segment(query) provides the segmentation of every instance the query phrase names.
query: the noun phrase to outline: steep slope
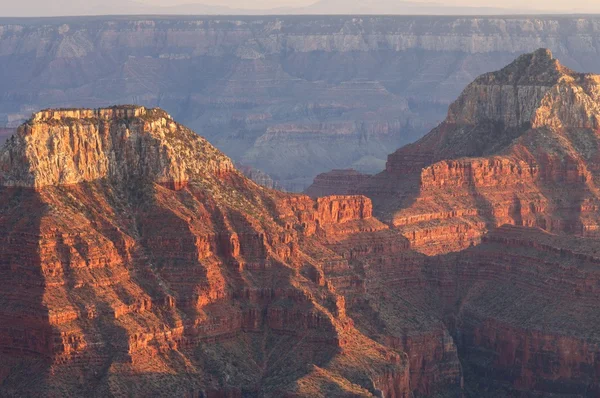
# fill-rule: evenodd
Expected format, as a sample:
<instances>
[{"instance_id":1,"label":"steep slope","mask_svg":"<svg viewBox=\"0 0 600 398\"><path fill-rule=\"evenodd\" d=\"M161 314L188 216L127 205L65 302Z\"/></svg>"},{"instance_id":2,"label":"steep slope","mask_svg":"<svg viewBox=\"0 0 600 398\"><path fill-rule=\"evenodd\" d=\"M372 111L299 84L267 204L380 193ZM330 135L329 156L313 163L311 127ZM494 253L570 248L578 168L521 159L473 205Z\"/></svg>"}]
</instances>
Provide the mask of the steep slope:
<instances>
[{"instance_id":1,"label":"steep slope","mask_svg":"<svg viewBox=\"0 0 600 398\"><path fill-rule=\"evenodd\" d=\"M465 396L534 396L591 397L600 394L598 315L594 305L598 298L598 225L600 221L598 181L599 109L600 76L573 72L559 64L547 49L524 55L500 71L487 74L475 80L449 109L447 120L422 139L389 155L386 171L365 180L354 173L336 171L320 176L309 192L363 193L374 200L374 211L408 239L399 257L377 254L362 262L365 290L364 303L347 311L364 331L408 352L428 352L411 361L411 384L427 394L441 375L452 374L452 355L459 356ZM417 322L412 318L416 312L423 315ZM434 323L441 325L435 335Z\"/></svg>"},{"instance_id":2,"label":"steep slope","mask_svg":"<svg viewBox=\"0 0 600 398\"><path fill-rule=\"evenodd\" d=\"M546 50L523 57L503 71L483 78L465 91L482 93L482 106L468 113L522 122L519 134L501 149L488 134L503 134L512 127L495 130L478 128L478 122L449 122L419 143L428 157L394 157L387 172L373 177L338 171L343 189L360 179L370 191L381 215L388 205L390 225L375 219L373 202L363 195L311 197L281 193L260 186L243 176L226 156L160 109L126 106L101 109L46 110L33 115L0 150L0 396L74 396L335 397L339 396L432 397L530 396L589 397L600 395L600 327L596 308L599 297L600 263L594 230L581 232L572 225L593 225L598 215L593 184L597 154L595 128L596 76L577 74L560 66ZM530 106L530 122L491 107L495 80L517 92L522 81L526 92L543 92L538 105ZM442 132L459 137L472 131L485 135L476 158L463 158L462 147L454 149L457 158L433 163L436 153L450 153L437 137ZM502 209L510 195L534 206ZM588 169L585 174L564 159L576 159ZM426 209L436 205L449 208L444 216ZM497 227L502 217L521 225ZM460 239L462 225L472 243ZM470 106L453 106L452 116ZM517 104L531 103L529 98L517 96ZM415 159L427 163L419 171ZM577 202L586 211L575 212Z\"/></svg>"},{"instance_id":3,"label":"steep slope","mask_svg":"<svg viewBox=\"0 0 600 398\"><path fill-rule=\"evenodd\" d=\"M0 19L0 126L18 127L37 109L68 107L96 107L119 103L131 103L162 108L216 145L235 161L264 171L288 190L303 191L317 175L332 169L353 168L363 173L378 173L384 169L386 157L392 150L420 138L444 119L448 106L477 75L500 68L524 52L547 46L570 68L600 73L600 18L596 16L526 17L445 17L362 16L156 17L95 17L39 19Z\"/></svg>"},{"instance_id":4,"label":"steep slope","mask_svg":"<svg viewBox=\"0 0 600 398\"><path fill-rule=\"evenodd\" d=\"M408 363L404 354L382 346L357 330L345 312L345 301L323 277L322 265L307 254L328 250L315 235L334 239L369 231L387 231L391 239L403 239L371 216L371 202L363 197L332 197L314 202L307 197L286 195L257 186L236 170L230 160L196 134L173 121L163 110L129 106L94 110L48 110L36 114L0 149L0 395L59 396L241 396L248 393L264 396L370 396L381 393L393 397L410 396Z\"/></svg>"},{"instance_id":5,"label":"steep slope","mask_svg":"<svg viewBox=\"0 0 600 398\"><path fill-rule=\"evenodd\" d=\"M560 65L547 49L522 56L501 71L483 75L467 87L456 102L451 105L446 120L422 139L397 151L389 157L385 171L354 188L340 191L366 194L373 199L378 215L395 226L413 245L426 253L435 254L462 249L478 242L485 230L505 224L539 227L551 232L597 237L600 219L597 212L599 202L598 179L598 137L600 76L576 73Z\"/></svg>"}]
</instances>

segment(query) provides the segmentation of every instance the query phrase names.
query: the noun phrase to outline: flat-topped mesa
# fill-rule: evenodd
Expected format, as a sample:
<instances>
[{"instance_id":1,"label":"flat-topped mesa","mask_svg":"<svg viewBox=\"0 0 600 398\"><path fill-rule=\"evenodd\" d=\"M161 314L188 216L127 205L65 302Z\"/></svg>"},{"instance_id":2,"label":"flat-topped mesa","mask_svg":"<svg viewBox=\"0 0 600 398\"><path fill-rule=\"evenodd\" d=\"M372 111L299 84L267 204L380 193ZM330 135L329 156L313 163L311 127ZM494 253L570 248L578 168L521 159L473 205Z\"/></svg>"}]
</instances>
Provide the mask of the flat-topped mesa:
<instances>
[{"instance_id":1,"label":"flat-topped mesa","mask_svg":"<svg viewBox=\"0 0 600 398\"><path fill-rule=\"evenodd\" d=\"M46 109L33 114L32 118L32 122L46 122L54 120L57 121L66 121L70 119L99 119L103 120L120 119L127 119L143 117L147 114L162 112L166 118L171 118L167 113L161 110L147 110L144 106L127 105L122 106L116 106L108 108L92 109L78 109L74 108L68 109Z\"/></svg>"},{"instance_id":2,"label":"flat-topped mesa","mask_svg":"<svg viewBox=\"0 0 600 398\"><path fill-rule=\"evenodd\" d=\"M0 150L0 185L39 188L55 185L70 185L102 179L109 179L113 181L127 181L143 179L177 188L186 185L189 181L221 176L234 170L233 162L204 139L176 122L164 110L130 106L120 106L96 110L86 109L48 110L37 113L10 138Z\"/></svg>"}]
</instances>

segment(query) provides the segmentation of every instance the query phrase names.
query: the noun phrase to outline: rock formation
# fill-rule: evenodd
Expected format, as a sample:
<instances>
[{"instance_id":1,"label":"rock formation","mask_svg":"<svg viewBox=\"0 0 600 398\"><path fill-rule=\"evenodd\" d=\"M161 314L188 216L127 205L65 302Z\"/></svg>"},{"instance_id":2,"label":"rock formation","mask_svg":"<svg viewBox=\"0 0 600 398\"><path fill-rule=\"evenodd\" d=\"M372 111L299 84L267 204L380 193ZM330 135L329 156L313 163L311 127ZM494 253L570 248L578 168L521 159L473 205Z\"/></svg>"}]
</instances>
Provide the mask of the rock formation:
<instances>
[{"instance_id":1,"label":"rock formation","mask_svg":"<svg viewBox=\"0 0 600 398\"><path fill-rule=\"evenodd\" d=\"M339 189L347 194L318 197L284 193L257 185L237 170L226 156L161 110L132 105L102 109L55 109L34 114L0 150L0 396L80 396L325 397L336 396L435 397L528 396L591 397L600 395L600 326L596 308L600 293L600 258L598 252L598 109L599 77L574 72L560 65L546 49L522 56L503 70L479 77L451 107L446 121L417 143L390 156L386 171L372 177L341 169L319 177L313 196Z\"/></svg>"},{"instance_id":2,"label":"rock formation","mask_svg":"<svg viewBox=\"0 0 600 398\"><path fill-rule=\"evenodd\" d=\"M597 295L595 281L600 210L598 139L600 76L577 73L561 65L545 48L522 56L502 70L481 76L468 86L456 102L450 106L447 119L424 138L389 155L386 170L349 189L344 176L335 182L336 172L318 178L308 192L363 194L373 199L374 213L407 239L406 250L396 259L381 255L364 262L366 301L375 314L369 321L373 335L411 354L419 352L411 366L411 386L426 393L453 368L451 358L461 358L464 393L469 396L598 396L600 376L595 357L598 352L598 327L592 307ZM424 315L429 321L405 319L416 311ZM414 373L419 366L434 370ZM366 315L349 311L357 320Z\"/></svg>"},{"instance_id":3,"label":"rock formation","mask_svg":"<svg viewBox=\"0 0 600 398\"><path fill-rule=\"evenodd\" d=\"M183 186L189 181L204 177L208 174L218 176L225 175L233 170L233 164L204 139L195 137L195 133L176 124L163 110L147 110L142 107L121 107L96 110L54 110L37 112L30 122L20 127L18 133L10 138L0 153L2 168L0 182L4 187L13 186L36 188L60 185L71 185L104 179L120 181L128 181L132 179L147 179L153 182ZM202 158L195 158L195 154L202 154Z\"/></svg>"},{"instance_id":4,"label":"rock formation","mask_svg":"<svg viewBox=\"0 0 600 398\"><path fill-rule=\"evenodd\" d=\"M598 166L597 133L600 117L598 98L600 78L595 75L576 73L562 66L547 49L522 56L500 71L486 74L475 80L450 107L446 120L417 142L404 147L389 156L385 171L364 181L353 189L339 189L332 183L329 189L318 179L308 192L316 189L329 193L361 193L373 198L377 215L395 226L416 247L425 253L434 254L463 249L479 242L483 234L491 228L506 224L539 227L551 232L596 237L600 220L596 214L599 198L596 183Z\"/></svg>"},{"instance_id":5,"label":"rock formation","mask_svg":"<svg viewBox=\"0 0 600 398\"><path fill-rule=\"evenodd\" d=\"M151 108L159 106L217 146L235 161L265 172L289 191L303 191L317 175L332 169L354 169L369 174L382 172L388 153L421 137L444 119L448 106L477 75L500 68L520 54L547 46L570 68L600 73L600 56L596 46L600 38L600 18L596 16L546 17L440 17L366 16L148 17L115 17L32 19L2 19L0 30L0 126L19 127L35 110L47 108L102 106L117 103L135 103Z\"/></svg>"},{"instance_id":6,"label":"rock formation","mask_svg":"<svg viewBox=\"0 0 600 398\"><path fill-rule=\"evenodd\" d=\"M364 197L331 197L314 201L305 196L285 194L260 187L235 170L231 161L199 136L172 120L166 111L126 106L96 110L68 109L41 111L17 130L0 151L0 395L55 396L240 396L250 394L265 396L325 396L334 395L405 397L410 395L409 365L405 355L379 343L357 329L346 313L345 299L326 278L318 256L334 256L325 243L371 231L385 231L389 228L373 218L371 201ZM390 239L402 240L402 236L388 231Z\"/></svg>"}]
</instances>

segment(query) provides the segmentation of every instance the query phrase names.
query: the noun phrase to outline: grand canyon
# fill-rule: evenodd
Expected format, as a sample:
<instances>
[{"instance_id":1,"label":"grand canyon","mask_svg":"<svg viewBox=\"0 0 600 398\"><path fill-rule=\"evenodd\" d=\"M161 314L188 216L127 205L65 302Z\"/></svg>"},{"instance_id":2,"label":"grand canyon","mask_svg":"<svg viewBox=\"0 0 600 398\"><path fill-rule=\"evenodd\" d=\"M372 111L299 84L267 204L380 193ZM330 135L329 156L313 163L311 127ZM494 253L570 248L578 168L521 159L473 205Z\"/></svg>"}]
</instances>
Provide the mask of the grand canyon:
<instances>
[{"instance_id":1,"label":"grand canyon","mask_svg":"<svg viewBox=\"0 0 600 398\"><path fill-rule=\"evenodd\" d=\"M499 69L518 56L541 47L548 48L569 68L600 74L600 16L576 16L455 17L445 16L314 16L128 17L0 18L0 127L16 128L40 108L97 107L133 103L152 108L158 106L214 144L238 164L265 172L287 191L301 192L310 185L316 175L330 170L352 168L361 173L376 174L385 168L387 154L420 138L444 119L448 106L470 82L483 73Z\"/></svg>"},{"instance_id":2,"label":"grand canyon","mask_svg":"<svg viewBox=\"0 0 600 398\"><path fill-rule=\"evenodd\" d=\"M541 49L519 56L502 69L476 77L450 105L445 119L426 136L389 154L384 171L370 176L353 170L335 170L320 174L304 194L286 193L257 184L240 172L234 161L162 109L136 105L88 108L55 108L36 112L10 134L0 151L0 396L354 397L600 397L600 256L598 242L600 235L600 157L600 76L576 72L561 64L549 49Z\"/></svg>"}]
</instances>

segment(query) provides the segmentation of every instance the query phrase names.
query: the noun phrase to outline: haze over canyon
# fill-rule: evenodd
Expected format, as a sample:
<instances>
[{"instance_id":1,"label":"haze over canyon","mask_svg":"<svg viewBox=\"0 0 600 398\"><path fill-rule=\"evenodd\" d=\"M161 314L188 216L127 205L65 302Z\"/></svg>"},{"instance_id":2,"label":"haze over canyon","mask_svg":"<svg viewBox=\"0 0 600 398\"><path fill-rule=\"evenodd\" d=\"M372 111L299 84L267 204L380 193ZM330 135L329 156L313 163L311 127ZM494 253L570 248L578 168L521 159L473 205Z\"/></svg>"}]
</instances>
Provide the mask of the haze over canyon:
<instances>
[{"instance_id":1,"label":"haze over canyon","mask_svg":"<svg viewBox=\"0 0 600 398\"><path fill-rule=\"evenodd\" d=\"M238 164L265 172L287 191L303 191L318 174L329 170L352 168L364 173L376 173L384 169L387 155L403 145L415 141L445 118L447 107L475 76L500 68L520 54L542 47L551 49L560 62L576 70L600 72L600 18L592 16L572 17L366 17L309 16L311 17L105 17L38 19L0 19L0 126L16 127L41 108L98 107L121 103L131 103L162 108L224 151Z\"/></svg>"},{"instance_id":2,"label":"haze over canyon","mask_svg":"<svg viewBox=\"0 0 600 398\"><path fill-rule=\"evenodd\" d=\"M0 397L356 398L600 398L600 15L496 15L597 8L595 3L547 1L393 1L289 0L280 6L271 0L179 4L179 0L23 1L3 5L0 14L26 17L0 17ZM377 14L464 14L422 17Z\"/></svg>"}]
</instances>

